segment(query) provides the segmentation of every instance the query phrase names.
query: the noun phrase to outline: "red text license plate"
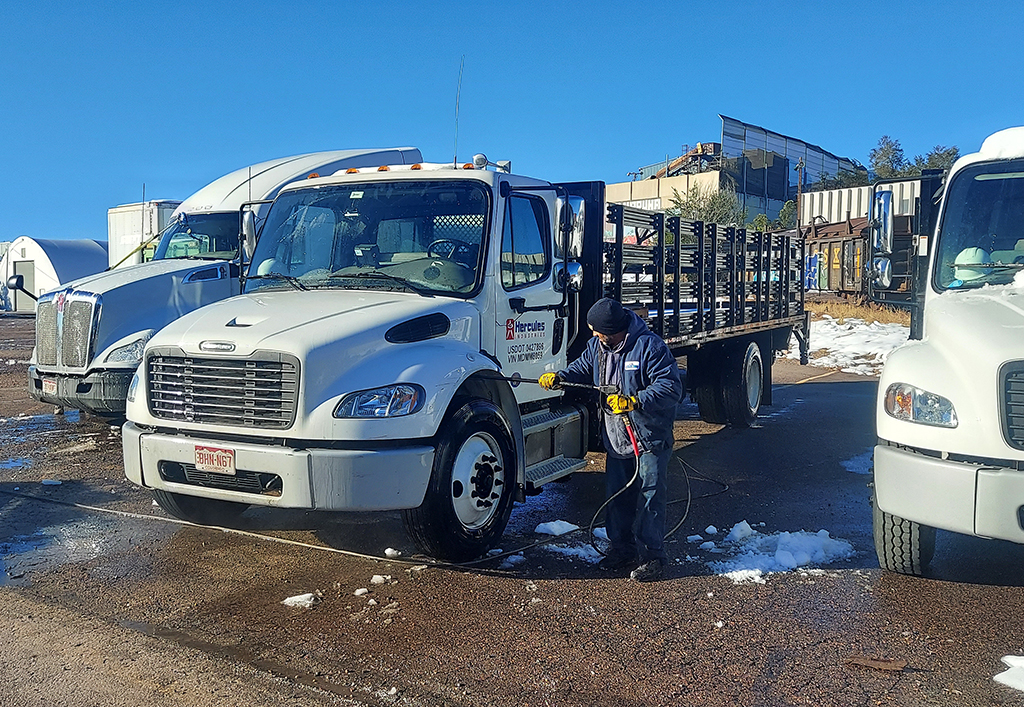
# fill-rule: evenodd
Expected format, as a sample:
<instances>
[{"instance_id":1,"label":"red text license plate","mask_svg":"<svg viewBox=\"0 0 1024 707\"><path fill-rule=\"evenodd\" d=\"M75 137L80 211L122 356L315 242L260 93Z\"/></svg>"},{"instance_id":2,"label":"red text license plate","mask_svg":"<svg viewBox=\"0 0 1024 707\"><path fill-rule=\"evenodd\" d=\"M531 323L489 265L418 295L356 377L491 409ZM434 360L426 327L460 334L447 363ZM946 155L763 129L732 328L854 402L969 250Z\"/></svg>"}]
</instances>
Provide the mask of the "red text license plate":
<instances>
[{"instance_id":1,"label":"red text license plate","mask_svg":"<svg viewBox=\"0 0 1024 707\"><path fill-rule=\"evenodd\" d=\"M44 394L51 395L57 395L57 384L56 380L52 379L42 378L42 390Z\"/></svg>"},{"instance_id":2,"label":"red text license plate","mask_svg":"<svg viewBox=\"0 0 1024 707\"><path fill-rule=\"evenodd\" d=\"M195 465L197 470L215 473L232 475L236 474L235 463L235 454L233 450L229 449L195 445Z\"/></svg>"}]
</instances>

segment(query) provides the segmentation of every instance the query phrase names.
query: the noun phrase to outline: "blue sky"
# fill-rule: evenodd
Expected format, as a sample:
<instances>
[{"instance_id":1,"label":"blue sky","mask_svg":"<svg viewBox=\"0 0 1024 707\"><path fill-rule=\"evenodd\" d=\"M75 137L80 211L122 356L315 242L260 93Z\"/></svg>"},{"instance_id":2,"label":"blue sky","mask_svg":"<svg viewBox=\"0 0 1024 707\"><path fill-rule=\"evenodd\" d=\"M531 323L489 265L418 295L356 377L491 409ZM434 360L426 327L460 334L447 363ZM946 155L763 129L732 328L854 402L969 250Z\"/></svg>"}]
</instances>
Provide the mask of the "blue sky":
<instances>
[{"instance_id":1,"label":"blue sky","mask_svg":"<svg viewBox=\"0 0 1024 707\"><path fill-rule=\"evenodd\" d=\"M884 133L899 140L909 158L942 143L973 152L989 132L1024 123L1024 56L1020 36L1024 7L1020 2L653 2L381 2L29 3L0 0L0 242L25 234L39 238L106 238L106 209L146 197L182 199L220 175L265 159L317 150L408 145L419 147L429 161L447 161L454 155L454 107L460 60L465 56L458 138L460 159L477 152L512 161L515 171L546 179L626 181L628 172L700 141L720 141L719 113L814 143L833 153L867 162L867 153Z\"/></svg>"}]
</instances>

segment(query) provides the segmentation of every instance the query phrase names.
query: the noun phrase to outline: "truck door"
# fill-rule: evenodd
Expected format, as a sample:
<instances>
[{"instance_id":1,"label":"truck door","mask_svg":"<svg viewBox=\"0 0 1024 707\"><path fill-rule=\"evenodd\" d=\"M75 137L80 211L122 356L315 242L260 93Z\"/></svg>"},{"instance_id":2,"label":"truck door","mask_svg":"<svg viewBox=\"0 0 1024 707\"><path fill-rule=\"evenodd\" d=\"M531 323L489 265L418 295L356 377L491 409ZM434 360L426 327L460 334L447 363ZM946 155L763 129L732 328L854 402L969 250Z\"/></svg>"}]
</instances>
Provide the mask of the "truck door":
<instances>
[{"instance_id":1,"label":"truck door","mask_svg":"<svg viewBox=\"0 0 1024 707\"><path fill-rule=\"evenodd\" d=\"M547 201L537 193L513 193L506 198L501 236L500 279L495 306L496 321L494 350L505 376L536 380L543 372L556 371L565 366L565 321L556 315L562 297L553 287L553 228L550 208ZM523 384L514 387L520 403L552 396L537 385Z\"/></svg>"}]
</instances>

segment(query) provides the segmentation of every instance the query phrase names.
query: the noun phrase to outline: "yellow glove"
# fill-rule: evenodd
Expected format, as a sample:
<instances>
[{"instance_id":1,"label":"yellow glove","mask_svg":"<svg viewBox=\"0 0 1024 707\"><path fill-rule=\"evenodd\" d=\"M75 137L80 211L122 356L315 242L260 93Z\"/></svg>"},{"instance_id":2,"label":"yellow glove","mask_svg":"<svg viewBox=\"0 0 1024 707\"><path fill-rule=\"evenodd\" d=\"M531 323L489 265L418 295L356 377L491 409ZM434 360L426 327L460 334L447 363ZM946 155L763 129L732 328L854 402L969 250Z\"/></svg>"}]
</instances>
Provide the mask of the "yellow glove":
<instances>
[{"instance_id":1,"label":"yellow glove","mask_svg":"<svg viewBox=\"0 0 1024 707\"><path fill-rule=\"evenodd\" d=\"M623 414L636 409L639 405L637 398L633 396L625 396L617 394L612 394L606 397L606 401L611 410L615 414Z\"/></svg>"},{"instance_id":2,"label":"yellow glove","mask_svg":"<svg viewBox=\"0 0 1024 707\"><path fill-rule=\"evenodd\" d=\"M560 376L557 373L549 372L541 375L538 381L539 385L546 390L556 390L560 388L562 380Z\"/></svg>"}]
</instances>

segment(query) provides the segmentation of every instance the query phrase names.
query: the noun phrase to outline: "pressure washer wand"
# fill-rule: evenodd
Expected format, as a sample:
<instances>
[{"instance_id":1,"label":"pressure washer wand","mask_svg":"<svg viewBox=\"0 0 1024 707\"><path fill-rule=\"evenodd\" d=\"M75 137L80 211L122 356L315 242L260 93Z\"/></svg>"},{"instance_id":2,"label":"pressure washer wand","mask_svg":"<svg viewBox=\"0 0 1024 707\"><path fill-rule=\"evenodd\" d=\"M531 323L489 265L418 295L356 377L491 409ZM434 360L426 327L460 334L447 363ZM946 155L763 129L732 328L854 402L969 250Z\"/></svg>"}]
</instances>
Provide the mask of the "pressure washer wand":
<instances>
[{"instance_id":1,"label":"pressure washer wand","mask_svg":"<svg viewBox=\"0 0 1024 707\"><path fill-rule=\"evenodd\" d=\"M591 384L560 381L558 387L570 387L597 391L603 395L610 395L618 392L617 386L598 386ZM539 380L504 376L498 376L499 379L515 383L526 383L539 384Z\"/></svg>"}]
</instances>

